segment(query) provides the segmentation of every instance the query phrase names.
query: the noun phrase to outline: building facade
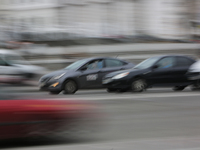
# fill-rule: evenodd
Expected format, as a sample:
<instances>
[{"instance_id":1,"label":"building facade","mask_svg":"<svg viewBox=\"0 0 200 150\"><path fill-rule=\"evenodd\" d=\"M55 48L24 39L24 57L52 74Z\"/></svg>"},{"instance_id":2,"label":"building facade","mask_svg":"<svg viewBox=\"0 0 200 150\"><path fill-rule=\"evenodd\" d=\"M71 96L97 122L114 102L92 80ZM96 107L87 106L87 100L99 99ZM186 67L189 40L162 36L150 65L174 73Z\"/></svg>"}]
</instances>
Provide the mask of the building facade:
<instances>
[{"instance_id":1,"label":"building facade","mask_svg":"<svg viewBox=\"0 0 200 150\"><path fill-rule=\"evenodd\" d=\"M190 1L186 0L125 0L118 0L0 0L0 29L2 37L6 37L5 33L15 39L23 38L27 39L44 40L66 39L72 37L126 37L142 35L148 35L162 38L173 39L185 39L189 37L191 33L191 15L198 14L197 12L190 13L192 9L200 0L194 0Z\"/></svg>"}]
</instances>

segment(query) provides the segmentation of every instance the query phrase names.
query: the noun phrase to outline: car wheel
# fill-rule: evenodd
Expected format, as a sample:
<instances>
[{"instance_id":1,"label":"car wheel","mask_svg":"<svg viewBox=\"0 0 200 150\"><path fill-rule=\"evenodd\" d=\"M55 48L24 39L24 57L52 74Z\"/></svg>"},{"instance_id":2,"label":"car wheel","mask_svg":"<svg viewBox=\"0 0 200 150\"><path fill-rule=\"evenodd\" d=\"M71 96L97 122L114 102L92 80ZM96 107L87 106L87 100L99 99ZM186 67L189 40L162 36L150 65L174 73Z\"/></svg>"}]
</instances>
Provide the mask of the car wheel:
<instances>
[{"instance_id":1,"label":"car wheel","mask_svg":"<svg viewBox=\"0 0 200 150\"><path fill-rule=\"evenodd\" d=\"M69 80L65 82L64 87L64 94L74 94L77 90L77 83L76 85L75 81L71 80Z\"/></svg>"},{"instance_id":2,"label":"car wheel","mask_svg":"<svg viewBox=\"0 0 200 150\"><path fill-rule=\"evenodd\" d=\"M184 90L186 86L176 86L172 88L174 89L172 90L176 91L180 91Z\"/></svg>"},{"instance_id":3,"label":"car wheel","mask_svg":"<svg viewBox=\"0 0 200 150\"><path fill-rule=\"evenodd\" d=\"M131 90L134 92L141 92L145 90L147 86L147 84L145 80L143 79L138 79L134 80L131 84Z\"/></svg>"},{"instance_id":4,"label":"car wheel","mask_svg":"<svg viewBox=\"0 0 200 150\"><path fill-rule=\"evenodd\" d=\"M50 94L55 95L59 94L61 92L59 91L49 91Z\"/></svg>"},{"instance_id":5,"label":"car wheel","mask_svg":"<svg viewBox=\"0 0 200 150\"><path fill-rule=\"evenodd\" d=\"M110 93L115 92L117 90L113 88L107 88L107 92Z\"/></svg>"}]
</instances>

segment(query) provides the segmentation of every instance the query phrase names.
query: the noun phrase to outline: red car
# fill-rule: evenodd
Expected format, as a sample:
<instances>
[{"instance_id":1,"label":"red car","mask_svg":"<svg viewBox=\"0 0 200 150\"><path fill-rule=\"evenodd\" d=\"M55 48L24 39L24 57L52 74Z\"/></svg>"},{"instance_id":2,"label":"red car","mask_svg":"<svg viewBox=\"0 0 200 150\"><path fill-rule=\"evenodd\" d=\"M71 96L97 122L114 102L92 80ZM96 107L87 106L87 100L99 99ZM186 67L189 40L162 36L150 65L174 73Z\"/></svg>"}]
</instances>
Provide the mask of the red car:
<instances>
[{"instance_id":1,"label":"red car","mask_svg":"<svg viewBox=\"0 0 200 150\"><path fill-rule=\"evenodd\" d=\"M0 100L0 139L16 138L20 138L36 136L62 135L73 135L77 130L77 134L81 130L90 129L86 131L88 131L94 128L97 128L97 121L100 116L96 110L97 106L93 104L87 102L71 100L44 100L46 99L40 100L34 99L14 100L10 100Z\"/></svg>"}]
</instances>

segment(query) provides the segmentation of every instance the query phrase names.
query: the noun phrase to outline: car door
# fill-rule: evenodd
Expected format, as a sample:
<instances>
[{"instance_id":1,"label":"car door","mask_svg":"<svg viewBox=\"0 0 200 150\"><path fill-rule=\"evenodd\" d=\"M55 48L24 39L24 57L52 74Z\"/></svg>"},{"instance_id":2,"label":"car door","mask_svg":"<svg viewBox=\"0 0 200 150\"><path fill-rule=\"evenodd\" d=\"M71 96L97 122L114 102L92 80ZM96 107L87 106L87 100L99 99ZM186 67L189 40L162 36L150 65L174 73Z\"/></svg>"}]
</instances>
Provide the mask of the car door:
<instances>
[{"instance_id":1,"label":"car door","mask_svg":"<svg viewBox=\"0 0 200 150\"><path fill-rule=\"evenodd\" d=\"M194 62L193 60L187 57L181 56L177 56L176 59L176 63L173 71L173 75L175 80L173 81L176 83L187 83L188 81L186 76L186 72L187 72L189 68Z\"/></svg>"},{"instance_id":2,"label":"car door","mask_svg":"<svg viewBox=\"0 0 200 150\"><path fill-rule=\"evenodd\" d=\"M83 88L93 88L101 86L101 83L99 83L101 71L104 66L103 61L103 59L97 59L99 60L95 60L91 61L84 66L83 65L84 70L82 70L80 77L79 75L79 79L80 87Z\"/></svg>"},{"instance_id":3,"label":"car door","mask_svg":"<svg viewBox=\"0 0 200 150\"><path fill-rule=\"evenodd\" d=\"M172 75L172 71L174 70L175 61L175 57L171 56L166 57L162 58L155 64L156 67L152 69L152 71L150 77L149 77L151 82L156 85L169 84L173 83L173 79L174 80Z\"/></svg>"}]
</instances>

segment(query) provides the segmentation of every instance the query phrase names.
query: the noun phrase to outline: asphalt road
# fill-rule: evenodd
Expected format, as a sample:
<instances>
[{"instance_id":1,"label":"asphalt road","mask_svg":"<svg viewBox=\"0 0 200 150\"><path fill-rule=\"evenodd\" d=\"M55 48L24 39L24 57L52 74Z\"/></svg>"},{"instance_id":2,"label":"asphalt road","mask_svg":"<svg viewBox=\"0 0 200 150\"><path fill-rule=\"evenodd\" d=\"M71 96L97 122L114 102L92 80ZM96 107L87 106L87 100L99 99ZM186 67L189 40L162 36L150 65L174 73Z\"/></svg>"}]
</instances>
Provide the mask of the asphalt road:
<instances>
[{"instance_id":1,"label":"asphalt road","mask_svg":"<svg viewBox=\"0 0 200 150\"><path fill-rule=\"evenodd\" d=\"M104 90L82 90L73 95L65 95L61 94L57 95L50 95L45 92L39 92L36 87L19 86L12 87L7 86L3 87L4 95L6 91L19 96L29 97L39 97L57 99L71 99L88 100L97 103L103 112L106 113L106 126L104 132L99 133L96 137L90 140L76 141L53 141L21 142L15 141L2 143L0 147L1 149L30 150L62 150L66 149L71 150L139 150L161 150L169 149L172 150L200 150L200 91L191 91L189 88L181 92L175 92L167 88L157 89L150 89L142 93L133 93L129 92L123 93L108 93Z\"/></svg>"}]
</instances>

